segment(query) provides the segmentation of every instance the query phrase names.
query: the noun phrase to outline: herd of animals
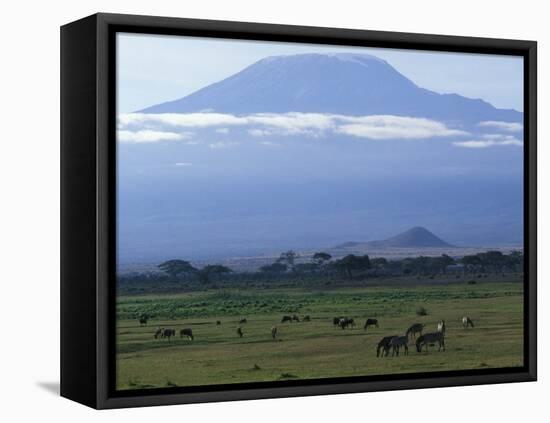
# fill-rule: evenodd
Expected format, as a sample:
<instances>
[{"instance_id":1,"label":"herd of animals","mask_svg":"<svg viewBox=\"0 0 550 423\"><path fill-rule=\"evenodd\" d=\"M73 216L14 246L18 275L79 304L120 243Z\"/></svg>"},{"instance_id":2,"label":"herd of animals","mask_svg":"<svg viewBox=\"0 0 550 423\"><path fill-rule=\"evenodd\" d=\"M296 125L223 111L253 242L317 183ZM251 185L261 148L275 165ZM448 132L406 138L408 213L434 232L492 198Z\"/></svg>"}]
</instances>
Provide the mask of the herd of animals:
<instances>
[{"instance_id":1,"label":"herd of animals","mask_svg":"<svg viewBox=\"0 0 550 423\"><path fill-rule=\"evenodd\" d=\"M445 350L445 339L446 325L445 320L440 320L437 325L436 332L422 333L427 325L420 323L414 323L406 330L404 335L392 335L383 337L377 345L376 353L377 357L387 357L391 351L392 356L399 356L399 353L402 349L404 355L408 355L410 339L415 341L416 350L420 353L424 348L427 353L429 346L433 346L438 345L438 351ZM343 316L338 316L333 318L333 327L343 329L356 327L354 319ZM170 328L158 328L154 334L154 339L168 339L168 341L177 334L177 330ZM308 322L312 320L308 314L301 319L296 315L286 315L281 318L281 323L290 322ZM179 330L179 334L181 338L185 337L192 342L194 339L192 328L184 328ZM370 326L379 327L378 319L368 318L362 328L366 331ZM462 319L462 324L465 329L474 327L473 319L465 315ZM237 335L241 338L244 336L243 325L247 323L247 319L244 318L239 321L239 325L236 330ZM271 326L271 338L277 339L277 326ZM147 325L148 317L141 316L139 320L140 326ZM217 320L215 325L221 325L221 321Z\"/></svg>"}]
</instances>

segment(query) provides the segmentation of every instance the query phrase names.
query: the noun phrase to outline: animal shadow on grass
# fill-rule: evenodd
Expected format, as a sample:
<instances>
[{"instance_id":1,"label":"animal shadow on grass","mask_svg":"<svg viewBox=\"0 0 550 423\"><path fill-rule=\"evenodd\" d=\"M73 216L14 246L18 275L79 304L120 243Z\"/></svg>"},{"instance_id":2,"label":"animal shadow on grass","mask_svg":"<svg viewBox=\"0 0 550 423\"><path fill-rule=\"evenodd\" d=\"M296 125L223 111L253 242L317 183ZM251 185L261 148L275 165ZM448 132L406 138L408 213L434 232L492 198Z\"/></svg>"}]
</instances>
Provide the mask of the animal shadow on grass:
<instances>
[{"instance_id":1,"label":"animal shadow on grass","mask_svg":"<svg viewBox=\"0 0 550 423\"><path fill-rule=\"evenodd\" d=\"M61 395L60 394L60 384L57 380L53 382L37 382L36 385L42 389L48 392L57 396Z\"/></svg>"}]
</instances>

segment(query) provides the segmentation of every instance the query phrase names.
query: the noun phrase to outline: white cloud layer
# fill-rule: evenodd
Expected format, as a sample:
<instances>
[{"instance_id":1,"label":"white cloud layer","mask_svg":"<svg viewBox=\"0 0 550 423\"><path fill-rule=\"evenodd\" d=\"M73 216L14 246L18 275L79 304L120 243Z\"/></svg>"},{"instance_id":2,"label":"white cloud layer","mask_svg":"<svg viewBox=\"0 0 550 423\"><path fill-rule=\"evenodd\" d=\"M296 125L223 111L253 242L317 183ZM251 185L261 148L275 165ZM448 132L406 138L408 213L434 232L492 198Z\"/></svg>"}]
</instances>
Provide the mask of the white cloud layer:
<instances>
[{"instance_id":1,"label":"white cloud layer","mask_svg":"<svg viewBox=\"0 0 550 423\"><path fill-rule=\"evenodd\" d=\"M523 129L523 124L515 122L493 121L482 121L477 125L481 127L492 128L502 130L510 132L521 132Z\"/></svg>"},{"instance_id":2,"label":"white cloud layer","mask_svg":"<svg viewBox=\"0 0 550 423\"><path fill-rule=\"evenodd\" d=\"M156 114L149 114L137 113L119 115L118 123L119 133L126 131L124 137L131 138L127 131L161 130L173 134L179 129L196 129L212 128L218 133L223 135L228 132L230 127L248 127L247 132L254 137L301 135L313 137L321 137L331 133L335 133L373 140L408 139L420 139L469 135L467 132L451 128L442 123L427 119L386 115L364 116L352 116L335 114L305 113L289 112L291 113L262 113L240 116L218 113L198 113L178 114L174 113ZM159 142L170 138L158 138Z\"/></svg>"},{"instance_id":3,"label":"white cloud layer","mask_svg":"<svg viewBox=\"0 0 550 423\"><path fill-rule=\"evenodd\" d=\"M188 138L189 134L182 133L159 131L145 129L145 130L132 131L126 130L117 130L117 139L122 142L129 143L148 143L162 141L175 141L184 139Z\"/></svg>"},{"instance_id":4,"label":"white cloud layer","mask_svg":"<svg viewBox=\"0 0 550 423\"><path fill-rule=\"evenodd\" d=\"M492 139L472 140L465 141L453 142L453 145L458 147L479 149L497 146L517 146L522 147L523 143L522 141L513 137L508 137L504 136L499 140Z\"/></svg>"}]
</instances>

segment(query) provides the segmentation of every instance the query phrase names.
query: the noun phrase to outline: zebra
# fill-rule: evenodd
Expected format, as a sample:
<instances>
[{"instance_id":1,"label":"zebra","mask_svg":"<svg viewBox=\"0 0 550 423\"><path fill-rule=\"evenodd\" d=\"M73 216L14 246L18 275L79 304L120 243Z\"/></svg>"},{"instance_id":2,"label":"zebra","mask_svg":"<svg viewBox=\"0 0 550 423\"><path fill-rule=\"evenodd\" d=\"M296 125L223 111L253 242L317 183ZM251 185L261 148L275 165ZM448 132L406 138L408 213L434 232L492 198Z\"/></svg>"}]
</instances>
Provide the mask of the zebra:
<instances>
[{"instance_id":1,"label":"zebra","mask_svg":"<svg viewBox=\"0 0 550 423\"><path fill-rule=\"evenodd\" d=\"M378 320L376 319L368 318L365 323L364 328L365 332L369 326L374 326L378 328Z\"/></svg>"},{"instance_id":2,"label":"zebra","mask_svg":"<svg viewBox=\"0 0 550 423\"><path fill-rule=\"evenodd\" d=\"M395 337L390 340L390 345L389 345L392 349L392 356L396 355L397 356L399 355L399 351L402 346L404 349L404 354L408 356L408 336L397 336L399 337Z\"/></svg>"},{"instance_id":3,"label":"zebra","mask_svg":"<svg viewBox=\"0 0 550 423\"><path fill-rule=\"evenodd\" d=\"M438 351L445 350L444 335L442 332L437 332L433 333L429 333L419 336L416 342L416 346L417 352L421 352L424 345L426 346L426 353L428 350L428 345L438 343L439 347Z\"/></svg>"},{"instance_id":4,"label":"zebra","mask_svg":"<svg viewBox=\"0 0 550 423\"><path fill-rule=\"evenodd\" d=\"M440 320L437 325L437 332L439 332L443 333L444 336L446 332L446 327L445 320Z\"/></svg>"},{"instance_id":5,"label":"zebra","mask_svg":"<svg viewBox=\"0 0 550 423\"><path fill-rule=\"evenodd\" d=\"M399 336L395 335L391 335L393 336L387 336L381 339L377 346L377 350L376 353L377 357L387 356L389 353L390 348L390 344L393 338L397 338Z\"/></svg>"},{"instance_id":6,"label":"zebra","mask_svg":"<svg viewBox=\"0 0 550 423\"><path fill-rule=\"evenodd\" d=\"M466 316L465 315L462 319L462 323L464 328L468 328L468 326L474 327L474 324L470 317Z\"/></svg>"},{"instance_id":7,"label":"zebra","mask_svg":"<svg viewBox=\"0 0 550 423\"><path fill-rule=\"evenodd\" d=\"M180 330L180 338L184 336L185 336L192 341L194 340L192 329L188 328L184 328Z\"/></svg>"},{"instance_id":8,"label":"zebra","mask_svg":"<svg viewBox=\"0 0 550 423\"><path fill-rule=\"evenodd\" d=\"M408 328L405 335L408 337L416 338L416 334L419 333L421 336L425 325L420 323L415 323Z\"/></svg>"}]
</instances>

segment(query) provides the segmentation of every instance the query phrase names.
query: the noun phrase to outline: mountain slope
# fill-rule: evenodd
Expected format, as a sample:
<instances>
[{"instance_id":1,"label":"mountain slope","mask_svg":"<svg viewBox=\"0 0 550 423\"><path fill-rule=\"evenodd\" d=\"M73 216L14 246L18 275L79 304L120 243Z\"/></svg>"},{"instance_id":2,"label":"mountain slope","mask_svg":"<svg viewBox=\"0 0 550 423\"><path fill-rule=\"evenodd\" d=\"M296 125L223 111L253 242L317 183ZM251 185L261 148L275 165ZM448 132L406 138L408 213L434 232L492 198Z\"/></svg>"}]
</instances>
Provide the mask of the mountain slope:
<instances>
[{"instance_id":1,"label":"mountain slope","mask_svg":"<svg viewBox=\"0 0 550 423\"><path fill-rule=\"evenodd\" d=\"M334 247L340 249L360 247L375 248L445 248L452 247L452 245L444 241L423 227L414 227L406 231L395 236L382 240L366 242L348 242Z\"/></svg>"},{"instance_id":2,"label":"mountain slope","mask_svg":"<svg viewBox=\"0 0 550 423\"><path fill-rule=\"evenodd\" d=\"M204 111L238 114L270 112L274 113L293 112L311 112L356 115L389 114L404 116L423 117L453 122L472 124L484 120L495 120L521 122L523 114L512 110L497 109L483 100L466 98L455 94L439 94L419 87L384 61L373 56L341 53L337 54L306 54L268 57L221 81L210 85L180 99L152 106L141 111L145 113L186 113Z\"/></svg>"}]
</instances>

